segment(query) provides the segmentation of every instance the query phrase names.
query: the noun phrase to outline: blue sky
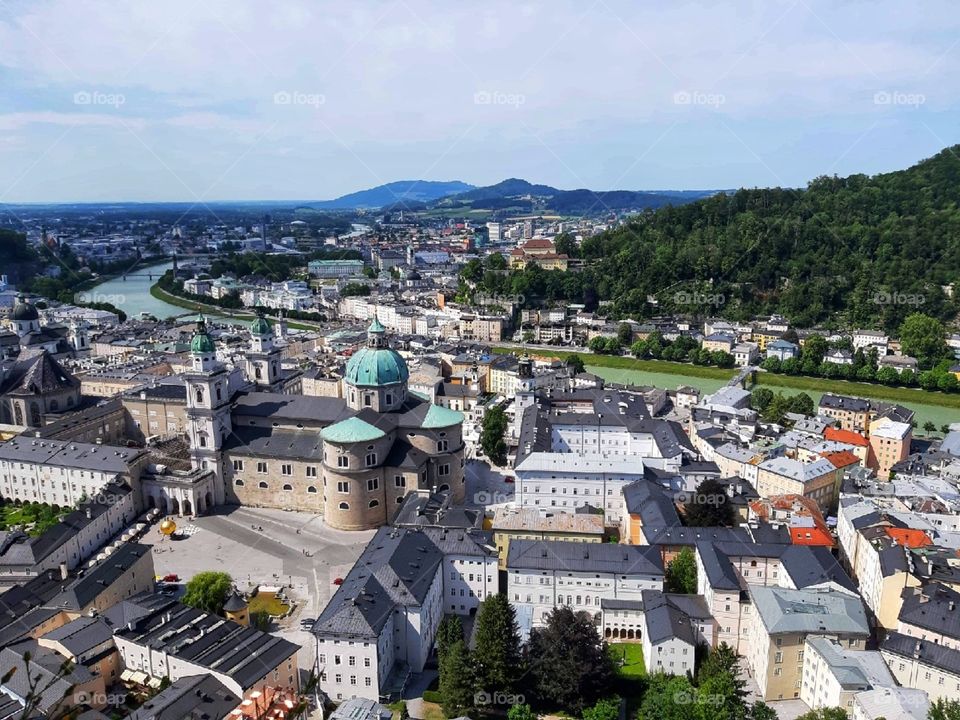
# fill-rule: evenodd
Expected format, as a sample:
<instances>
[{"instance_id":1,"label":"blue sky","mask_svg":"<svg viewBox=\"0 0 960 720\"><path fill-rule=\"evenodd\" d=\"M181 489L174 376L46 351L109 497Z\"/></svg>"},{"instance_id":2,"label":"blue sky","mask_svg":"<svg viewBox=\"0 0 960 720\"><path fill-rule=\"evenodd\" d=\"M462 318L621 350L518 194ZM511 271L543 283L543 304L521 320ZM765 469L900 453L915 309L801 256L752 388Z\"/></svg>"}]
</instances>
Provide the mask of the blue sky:
<instances>
[{"instance_id":1,"label":"blue sky","mask_svg":"<svg viewBox=\"0 0 960 720\"><path fill-rule=\"evenodd\" d=\"M399 179L462 180L481 185L516 176L569 189L691 189L778 185L801 186L819 174L876 173L905 167L960 140L960 15L954 2L813 0L697 3L627 0L436 2L409 0L344 2L239 0L101 2L97 0L1 0L0 5L0 202L167 200L323 199Z\"/></svg>"}]
</instances>

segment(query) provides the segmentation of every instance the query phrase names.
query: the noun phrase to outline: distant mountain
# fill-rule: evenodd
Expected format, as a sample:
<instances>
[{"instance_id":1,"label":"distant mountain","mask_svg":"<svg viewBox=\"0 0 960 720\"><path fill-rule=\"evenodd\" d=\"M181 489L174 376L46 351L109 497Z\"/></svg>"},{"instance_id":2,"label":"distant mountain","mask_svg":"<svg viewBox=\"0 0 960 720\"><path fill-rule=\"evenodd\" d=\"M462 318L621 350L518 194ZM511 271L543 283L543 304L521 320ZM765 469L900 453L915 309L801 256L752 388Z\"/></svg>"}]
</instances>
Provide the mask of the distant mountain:
<instances>
[{"instance_id":1,"label":"distant mountain","mask_svg":"<svg viewBox=\"0 0 960 720\"><path fill-rule=\"evenodd\" d=\"M602 212L606 210L622 211L655 208L670 204L679 205L716 194L716 190L672 191L595 191L587 189L561 190L547 185L533 184L523 179L511 178L493 185L476 188L434 201L434 205L440 207L468 206L472 209L501 210L509 208L521 211L533 211L535 202L541 208L555 213L572 215Z\"/></svg>"},{"instance_id":2,"label":"distant mountain","mask_svg":"<svg viewBox=\"0 0 960 720\"><path fill-rule=\"evenodd\" d=\"M311 207L318 209L361 209L378 208L407 203L429 203L450 195L471 191L475 186L459 181L444 182L440 181L408 180L393 182L341 196L333 200L310 203Z\"/></svg>"}]
</instances>

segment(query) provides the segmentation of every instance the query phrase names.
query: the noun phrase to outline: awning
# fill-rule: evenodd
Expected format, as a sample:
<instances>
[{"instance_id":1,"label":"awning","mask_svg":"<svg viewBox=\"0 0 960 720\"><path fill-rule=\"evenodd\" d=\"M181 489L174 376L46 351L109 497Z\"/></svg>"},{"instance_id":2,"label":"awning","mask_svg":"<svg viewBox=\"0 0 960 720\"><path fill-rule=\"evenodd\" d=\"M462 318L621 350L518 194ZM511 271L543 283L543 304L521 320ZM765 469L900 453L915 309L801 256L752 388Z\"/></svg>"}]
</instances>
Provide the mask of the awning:
<instances>
[{"instance_id":1,"label":"awning","mask_svg":"<svg viewBox=\"0 0 960 720\"><path fill-rule=\"evenodd\" d=\"M130 678L132 682L141 685L145 684L147 681L149 676L145 673L141 671L134 671Z\"/></svg>"},{"instance_id":2,"label":"awning","mask_svg":"<svg viewBox=\"0 0 960 720\"><path fill-rule=\"evenodd\" d=\"M147 683L150 688L159 689L162 681L158 678L150 678Z\"/></svg>"},{"instance_id":3,"label":"awning","mask_svg":"<svg viewBox=\"0 0 960 720\"><path fill-rule=\"evenodd\" d=\"M121 681L127 682L131 681L132 677L134 673L132 670L127 669L122 672L120 677Z\"/></svg>"}]
</instances>

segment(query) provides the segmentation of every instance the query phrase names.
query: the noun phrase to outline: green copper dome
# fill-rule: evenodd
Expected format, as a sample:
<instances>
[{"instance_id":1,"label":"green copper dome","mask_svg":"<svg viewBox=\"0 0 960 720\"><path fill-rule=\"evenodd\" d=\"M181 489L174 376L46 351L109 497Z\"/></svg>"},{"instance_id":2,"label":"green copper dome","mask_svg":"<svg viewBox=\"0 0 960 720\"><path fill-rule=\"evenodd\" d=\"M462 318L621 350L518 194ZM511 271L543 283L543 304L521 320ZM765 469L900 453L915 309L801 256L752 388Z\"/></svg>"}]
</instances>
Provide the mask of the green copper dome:
<instances>
[{"instance_id":1,"label":"green copper dome","mask_svg":"<svg viewBox=\"0 0 960 720\"><path fill-rule=\"evenodd\" d=\"M389 346L385 337L386 329L375 316L368 330L368 345L355 353L348 362L346 368L346 382L354 386L383 386L406 382L409 376L409 371L403 358Z\"/></svg>"},{"instance_id":2,"label":"green copper dome","mask_svg":"<svg viewBox=\"0 0 960 720\"><path fill-rule=\"evenodd\" d=\"M348 362L346 368L346 380L348 384L356 386L385 386L407 381L409 377L409 371L405 361L396 351L390 348L380 348L364 347L355 353Z\"/></svg>"},{"instance_id":3,"label":"green copper dome","mask_svg":"<svg viewBox=\"0 0 960 720\"><path fill-rule=\"evenodd\" d=\"M197 354L205 354L215 352L214 342L207 332L205 319L202 314L197 319L197 328L191 342L191 352Z\"/></svg>"},{"instance_id":4,"label":"green copper dome","mask_svg":"<svg viewBox=\"0 0 960 720\"><path fill-rule=\"evenodd\" d=\"M272 335L272 329L270 323L262 314L258 313L257 317L251 322L250 329L251 334L257 336L267 336Z\"/></svg>"}]
</instances>

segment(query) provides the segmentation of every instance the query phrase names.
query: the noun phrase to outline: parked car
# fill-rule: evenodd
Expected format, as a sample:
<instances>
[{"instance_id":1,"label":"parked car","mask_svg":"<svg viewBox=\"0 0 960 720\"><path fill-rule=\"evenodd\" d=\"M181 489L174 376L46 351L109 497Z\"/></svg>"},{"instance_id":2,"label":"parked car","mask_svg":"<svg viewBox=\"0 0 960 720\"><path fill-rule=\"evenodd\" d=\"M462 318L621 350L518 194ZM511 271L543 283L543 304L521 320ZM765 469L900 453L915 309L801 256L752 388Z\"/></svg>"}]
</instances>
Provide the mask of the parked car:
<instances>
[{"instance_id":1,"label":"parked car","mask_svg":"<svg viewBox=\"0 0 960 720\"><path fill-rule=\"evenodd\" d=\"M333 582L334 585L338 586L342 585L343 581L344 581L343 578L337 577Z\"/></svg>"},{"instance_id":2,"label":"parked car","mask_svg":"<svg viewBox=\"0 0 960 720\"><path fill-rule=\"evenodd\" d=\"M178 583L180 579L177 574L168 574L163 577L164 582L174 583Z\"/></svg>"},{"instance_id":3,"label":"parked car","mask_svg":"<svg viewBox=\"0 0 960 720\"><path fill-rule=\"evenodd\" d=\"M300 622L301 627L308 628L312 627L316 622L316 618L302 618Z\"/></svg>"}]
</instances>

